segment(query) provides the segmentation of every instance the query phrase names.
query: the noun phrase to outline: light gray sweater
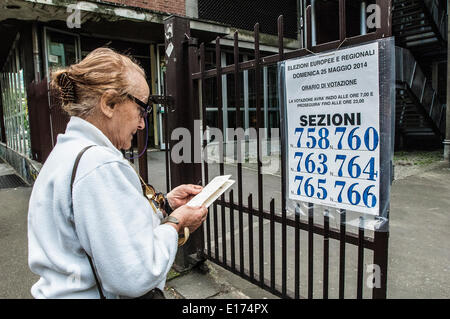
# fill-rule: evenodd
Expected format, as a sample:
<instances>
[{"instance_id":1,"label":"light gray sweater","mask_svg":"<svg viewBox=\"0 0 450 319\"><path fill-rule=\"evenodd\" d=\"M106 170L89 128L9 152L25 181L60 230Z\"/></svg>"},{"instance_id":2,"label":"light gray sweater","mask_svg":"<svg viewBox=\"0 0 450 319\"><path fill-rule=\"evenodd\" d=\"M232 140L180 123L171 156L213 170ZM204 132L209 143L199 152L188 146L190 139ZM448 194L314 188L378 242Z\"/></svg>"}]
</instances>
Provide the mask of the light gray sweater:
<instances>
[{"instance_id":1,"label":"light gray sweater","mask_svg":"<svg viewBox=\"0 0 450 319\"><path fill-rule=\"evenodd\" d=\"M29 265L30 270L41 277L33 286L30 291L35 298L100 298L85 251L91 256L104 293L107 298L137 297L156 287L163 289L167 274L174 260L177 249L178 234L174 228L168 225L160 225L163 216L160 211L154 212L142 192L138 175L120 152L98 128L81 118L71 117L65 133L58 136L57 143L42 168L34 185L29 204L28 222ZM90 145L96 145L86 151L79 164L73 188L73 210L71 206L70 180L76 156L83 148Z\"/></svg>"}]
</instances>

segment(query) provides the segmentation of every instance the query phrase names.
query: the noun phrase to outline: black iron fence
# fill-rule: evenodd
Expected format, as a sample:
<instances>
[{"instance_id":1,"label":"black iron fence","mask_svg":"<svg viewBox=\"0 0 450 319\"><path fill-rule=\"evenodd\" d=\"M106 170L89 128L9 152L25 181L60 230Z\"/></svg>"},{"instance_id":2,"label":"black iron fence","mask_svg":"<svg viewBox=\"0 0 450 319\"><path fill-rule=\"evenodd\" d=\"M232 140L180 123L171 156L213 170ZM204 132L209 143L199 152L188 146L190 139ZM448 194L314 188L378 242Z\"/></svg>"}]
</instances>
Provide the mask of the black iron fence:
<instances>
[{"instance_id":1,"label":"black iron fence","mask_svg":"<svg viewBox=\"0 0 450 319\"><path fill-rule=\"evenodd\" d=\"M326 213L320 221L314 214L315 204L307 203L307 216L303 219L299 214L289 215L286 208L286 169L284 157L286 141L280 141L281 169L278 192L266 192L272 180L262 173L261 138L257 134L257 163L253 174L257 196L255 202L253 191L243 191L249 175L245 166L240 162L233 166L224 164L223 152L220 152L219 164L213 166L204 159L201 174L197 170L194 178L203 177L205 186L213 174L233 174L236 178L236 184L227 196L223 195L212 206L203 230L199 234L194 248L189 248L189 253L196 252L247 280L283 298L320 297L326 298L363 297L368 296L366 281L370 279L364 267L369 258L380 269L381 281L369 288L372 298L386 298L387 282L388 224L382 229L367 231L362 220L355 230L347 225L347 212L340 209L340 220L331 220ZM239 36L237 31L234 35L234 64L222 67L220 38L216 38L216 69L205 70L205 44L196 45L196 39L190 38L188 26L177 17L166 20L166 30L169 23L174 38L166 42L166 49L172 40L183 48L168 59L168 76L167 80L168 94L175 98L174 114L168 114L170 133L177 125L186 127L193 120L202 118L203 132L207 131L206 118L206 106L200 102L206 100L206 80L213 78L217 87L218 128L223 132L222 75L234 75L235 127L243 127L241 96L243 88L241 77L243 71L250 70L254 73L256 104L256 130L262 128L262 92L261 73L264 66L273 65L285 60L346 46L353 45L391 36L390 15L391 1L377 1L383 18L381 27L369 34L346 38L345 0L339 0L340 20L339 39L312 47L311 33L308 33L307 47L286 53L284 49L283 16L278 18L278 54L261 57L259 41L260 37L258 23L254 28L254 60L240 62ZM182 105L177 93L179 87L189 88ZM311 7L307 9L307 30L311 30ZM177 112L182 108L193 114L183 119ZM171 176L172 187L182 182L181 178ZM172 147L176 141L168 139L167 158ZM173 174L181 167L171 162L170 167ZM186 69L190 76L186 78L181 71ZM223 149L224 141L220 139L219 146ZM207 147L207 141L203 140L203 147ZM271 197L268 206L266 197Z\"/></svg>"}]
</instances>

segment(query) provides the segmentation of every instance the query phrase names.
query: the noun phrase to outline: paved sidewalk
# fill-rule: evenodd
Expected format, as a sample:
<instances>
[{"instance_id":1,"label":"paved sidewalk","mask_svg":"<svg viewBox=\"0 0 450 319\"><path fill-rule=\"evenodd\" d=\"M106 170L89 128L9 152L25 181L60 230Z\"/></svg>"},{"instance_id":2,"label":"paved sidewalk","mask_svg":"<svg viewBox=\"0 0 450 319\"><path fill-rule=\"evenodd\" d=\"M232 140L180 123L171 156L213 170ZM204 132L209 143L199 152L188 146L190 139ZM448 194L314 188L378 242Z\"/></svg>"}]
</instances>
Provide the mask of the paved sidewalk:
<instances>
[{"instance_id":1,"label":"paved sidewalk","mask_svg":"<svg viewBox=\"0 0 450 319\"><path fill-rule=\"evenodd\" d=\"M391 206L388 275L388 298L448 298L450 294L450 204L450 169L441 161L404 178L395 181L393 185ZM0 298L31 298L30 288L39 278L28 269L27 218L28 203L31 192L31 187L19 187L0 190ZM168 298L201 298L245 299L250 298L278 298L213 263L207 262L210 271L206 274L193 270L183 275L171 274L165 293ZM3 164L0 169L5 174L12 174L11 168Z\"/></svg>"},{"instance_id":2,"label":"paved sidewalk","mask_svg":"<svg viewBox=\"0 0 450 319\"><path fill-rule=\"evenodd\" d=\"M194 269L186 274L167 280L165 295L169 299L278 299L280 298L243 279L236 275L213 263L206 261L206 265L208 270L206 274L197 269Z\"/></svg>"}]
</instances>

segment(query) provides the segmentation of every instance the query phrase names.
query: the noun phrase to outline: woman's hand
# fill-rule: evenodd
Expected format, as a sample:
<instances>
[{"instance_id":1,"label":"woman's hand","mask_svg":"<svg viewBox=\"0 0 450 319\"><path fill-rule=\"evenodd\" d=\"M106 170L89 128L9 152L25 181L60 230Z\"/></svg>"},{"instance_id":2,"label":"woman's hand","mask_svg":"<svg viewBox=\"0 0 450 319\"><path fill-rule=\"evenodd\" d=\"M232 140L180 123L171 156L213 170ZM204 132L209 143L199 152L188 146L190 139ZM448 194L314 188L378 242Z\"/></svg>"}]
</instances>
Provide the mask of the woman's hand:
<instances>
[{"instance_id":1,"label":"woman's hand","mask_svg":"<svg viewBox=\"0 0 450 319\"><path fill-rule=\"evenodd\" d=\"M171 216L172 216L178 219L179 223L178 225L172 224L177 229L178 233L183 231L184 227L188 227L191 233L195 231L206 219L208 211L205 206L196 207L192 207L184 205L172 212Z\"/></svg>"},{"instance_id":2,"label":"woman's hand","mask_svg":"<svg viewBox=\"0 0 450 319\"><path fill-rule=\"evenodd\" d=\"M186 204L196 195L202 191L203 187L199 185L185 184L186 185L181 185L175 188L170 192L166 196L170 206L174 210L181 206Z\"/></svg>"}]
</instances>

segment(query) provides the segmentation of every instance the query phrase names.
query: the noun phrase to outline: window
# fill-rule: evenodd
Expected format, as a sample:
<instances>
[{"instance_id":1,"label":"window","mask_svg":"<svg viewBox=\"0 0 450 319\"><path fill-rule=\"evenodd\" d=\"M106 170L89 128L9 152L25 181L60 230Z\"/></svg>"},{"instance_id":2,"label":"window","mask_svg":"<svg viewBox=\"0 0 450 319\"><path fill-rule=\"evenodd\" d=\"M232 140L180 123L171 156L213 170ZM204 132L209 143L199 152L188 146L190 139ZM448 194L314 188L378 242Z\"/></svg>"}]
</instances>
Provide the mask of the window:
<instances>
[{"instance_id":1,"label":"window","mask_svg":"<svg viewBox=\"0 0 450 319\"><path fill-rule=\"evenodd\" d=\"M23 62L20 55L21 49L20 47L19 36L14 43L8 58L0 75L1 87L1 93L7 145L11 148L25 156L31 157L30 131L29 127L28 110L25 85L24 82L24 75Z\"/></svg>"},{"instance_id":2,"label":"window","mask_svg":"<svg viewBox=\"0 0 450 319\"><path fill-rule=\"evenodd\" d=\"M49 80L51 71L63 67L65 67L78 62L81 56L79 36L77 35L55 30L50 28L44 28L44 36L46 45L45 50L46 62L45 60L47 80L48 78Z\"/></svg>"}]
</instances>

